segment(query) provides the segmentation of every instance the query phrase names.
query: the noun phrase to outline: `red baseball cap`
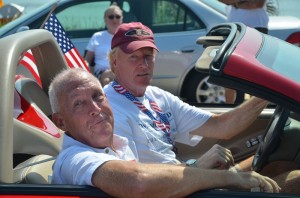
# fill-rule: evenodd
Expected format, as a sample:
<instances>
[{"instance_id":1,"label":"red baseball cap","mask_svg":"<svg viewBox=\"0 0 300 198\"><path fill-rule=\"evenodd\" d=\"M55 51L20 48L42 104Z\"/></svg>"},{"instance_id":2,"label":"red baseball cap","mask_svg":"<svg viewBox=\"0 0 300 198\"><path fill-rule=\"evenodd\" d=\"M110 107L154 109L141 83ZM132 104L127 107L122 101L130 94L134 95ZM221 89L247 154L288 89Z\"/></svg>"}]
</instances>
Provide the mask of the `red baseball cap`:
<instances>
[{"instance_id":1,"label":"red baseball cap","mask_svg":"<svg viewBox=\"0 0 300 198\"><path fill-rule=\"evenodd\" d=\"M139 22L133 22L129 23L124 23L119 26L114 35L112 39L111 45L111 49L112 49L118 46L122 49L122 51L129 54L141 48L146 47L151 47L157 50L158 52L158 49L155 44L153 32L146 26Z\"/></svg>"}]
</instances>

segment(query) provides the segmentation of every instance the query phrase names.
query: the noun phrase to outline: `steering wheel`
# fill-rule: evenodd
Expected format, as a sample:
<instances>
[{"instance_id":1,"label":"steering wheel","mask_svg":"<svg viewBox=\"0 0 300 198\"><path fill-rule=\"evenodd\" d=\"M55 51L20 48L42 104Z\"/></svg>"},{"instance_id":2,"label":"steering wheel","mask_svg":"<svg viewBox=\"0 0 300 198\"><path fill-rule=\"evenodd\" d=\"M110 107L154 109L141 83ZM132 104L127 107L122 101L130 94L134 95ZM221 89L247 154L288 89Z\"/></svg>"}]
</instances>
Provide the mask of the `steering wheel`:
<instances>
[{"instance_id":1,"label":"steering wheel","mask_svg":"<svg viewBox=\"0 0 300 198\"><path fill-rule=\"evenodd\" d=\"M290 111L285 108L281 106L277 106L266 129L264 137L257 150L253 160L252 165L253 170L257 171L257 172L261 170L267 163L268 162L268 158L275 150L279 144L280 142L280 137L282 133L290 113Z\"/></svg>"}]
</instances>

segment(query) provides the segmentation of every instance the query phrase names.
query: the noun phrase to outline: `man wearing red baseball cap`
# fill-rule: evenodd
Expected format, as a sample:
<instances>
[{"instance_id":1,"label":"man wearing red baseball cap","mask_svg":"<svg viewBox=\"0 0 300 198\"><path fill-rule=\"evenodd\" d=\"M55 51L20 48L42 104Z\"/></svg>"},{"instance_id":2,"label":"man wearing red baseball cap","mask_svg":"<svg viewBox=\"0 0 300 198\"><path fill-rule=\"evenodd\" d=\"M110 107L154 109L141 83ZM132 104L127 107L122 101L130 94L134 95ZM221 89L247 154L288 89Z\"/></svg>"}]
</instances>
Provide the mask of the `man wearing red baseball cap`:
<instances>
[{"instance_id":1,"label":"man wearing red baseball cap","mask_svg":"<svg viewBox=\"0 0 300 198\"><path fill-rule=\"evenodd\" d=\"M122 51L129 54L141 48L146 47L154 48L154 49L158 50L158 49L155 45L153 32L146 26L139 22L131 22L133 23L122 24L118 29L112 40L111 47L112 49L118 46L122 49Z\"/></svg>"},{"instance_id":2,"label":"man wearing red baseball cap","mask_svg":"<svg viewBox=\"0 0 300 198\"><path fill-rule=\"evenodd\" d=\"M153 74L155 58L158 52L158 49L155 44L153 32L146 26L138 22L121 24L112 39L111 51L109 55L111 69L115 75L115 80L103 88L106 94L115 118L114 132L119 135L127 137L131 143L130 145L133 150L137 150L140 162L153 163L163 163L176 164L180 163L176 158L176 152L175 141L193 146L199 143L203 137L223 139L229 139L243 131L252 123L268 103L267 101L254 97L237 108L222 114L217 115L185 103L176 96L157 87L150 85ZM234 161L231 151L218 145L214 145L211 149L200 158L196 160L191 160L186 164L198 167L205 168L227 169L234 166Z\"/></svg>"}]
</instances>

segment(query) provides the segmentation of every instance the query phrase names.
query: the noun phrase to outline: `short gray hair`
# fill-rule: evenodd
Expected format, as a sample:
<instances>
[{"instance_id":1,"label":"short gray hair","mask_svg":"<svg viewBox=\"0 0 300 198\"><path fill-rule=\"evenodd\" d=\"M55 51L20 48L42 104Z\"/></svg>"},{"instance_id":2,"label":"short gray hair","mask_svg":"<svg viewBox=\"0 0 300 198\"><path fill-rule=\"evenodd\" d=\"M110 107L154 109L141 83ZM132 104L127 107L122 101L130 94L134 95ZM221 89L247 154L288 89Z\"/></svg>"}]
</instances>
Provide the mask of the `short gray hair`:
<instances>
[{"instance_id":1,"label":"short gray hair","mask_svg":"<svg viewBox=\"0 0 300 198\"><path fill-rule=\"evenodd\" d=\"M60 105L58 101L59 96L63 93L67 91L67 87L70 83L79 79L84 75L88 75L88 77L92 80L98 81L101 88L102 88L101 84L97 78L89 72L80 68L72 68L63 70L56 75L50 84L48 93L51 107L53 113L56 113L60 111Z\"/></svg>"}]
</instances>

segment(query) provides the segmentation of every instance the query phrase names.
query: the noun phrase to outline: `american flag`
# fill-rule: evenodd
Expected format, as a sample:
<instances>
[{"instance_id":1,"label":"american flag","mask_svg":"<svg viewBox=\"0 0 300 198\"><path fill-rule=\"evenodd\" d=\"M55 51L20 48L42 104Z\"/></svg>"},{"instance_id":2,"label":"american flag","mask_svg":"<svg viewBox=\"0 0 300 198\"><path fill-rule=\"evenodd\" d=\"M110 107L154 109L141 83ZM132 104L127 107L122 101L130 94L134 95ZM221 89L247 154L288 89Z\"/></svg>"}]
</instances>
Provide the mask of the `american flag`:
<instances>
[{"instance_id":1,"label":"american flag","mask_svg":"<svg viewBox=\"0 0 300 198\"><path fill-rule=\"evenodd\" d=\"M35 61L31 50L29 49L25 54L23 58L21 59L20 64L24 65L31 73L35 79L38 84L42 87L41 81L40 78L37 67L35 63Z\"/></svg>"},{"instance_id":2,"label":"american flag","mask_svg":"<svg viewBox=\"0 0 300 198\"><path fill-rule=\"evenodd\" d=\"M89 67L88 67L78 51L73 44L69 38L68 38L64 29L57 18L54 13L52 13L49 18L46 22L43 28L49 31L53 34L57 41L63 53L67 63L70 68L82 68L90 72ZM41 86L41 84L40 79L35 62L34 58L31 52L31 50L28 50L25 54L23 58L20 62L20 64L22 64L32 73L34 77Z\"/></svg>"},{"instance_id":3,"label":"american flag","mask_svg":"<svg viewBox=\"0 0 300 198\"><path fill-rule=\"evenodd\" d=\"M67 36L65 31L56 17L52 12L47 22L45 24L44 28L52 33L56 39L64 55L69 66L69 67L73 68L76 67L80 67L84 69L89 71L89 69L85 62L71 41Z\"/></svg>"}]
</instances>

